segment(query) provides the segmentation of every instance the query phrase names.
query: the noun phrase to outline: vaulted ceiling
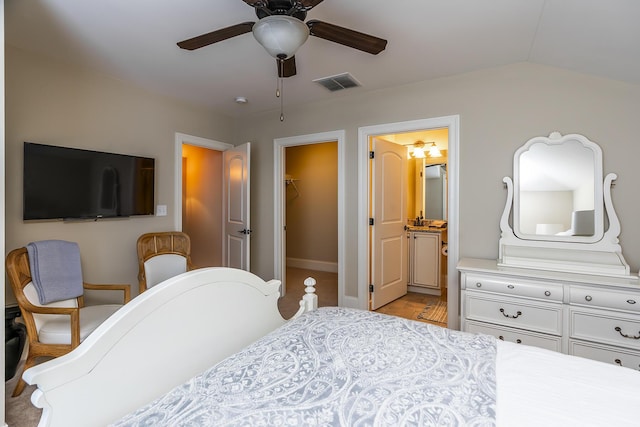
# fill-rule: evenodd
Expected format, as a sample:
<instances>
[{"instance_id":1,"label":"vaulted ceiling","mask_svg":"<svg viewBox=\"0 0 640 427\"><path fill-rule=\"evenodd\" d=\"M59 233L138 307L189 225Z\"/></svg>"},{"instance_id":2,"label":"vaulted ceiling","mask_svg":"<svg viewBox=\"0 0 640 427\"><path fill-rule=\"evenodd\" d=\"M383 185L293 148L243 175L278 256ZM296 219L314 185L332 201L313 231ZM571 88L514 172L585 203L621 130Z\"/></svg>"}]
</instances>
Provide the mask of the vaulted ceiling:
<instances>
[{"instance_id":1,"label":"vaulted ceiling","mask_svg":"<svg viewBox=\"0 0 640 427\"><path fill-rule=\"evenodd\" d=\"M384 88L518 62L527 61L640 84L640 1L630 0L324 0L308 12L307 19L317 19L389 40L385 51L374 56L316 37L310 37L296 54L297 74L285 80L283 93L286 104L291 105ZM7 44L94 69L118 79L129 81L148 90L211 107L232 117L278 108L280 104L276 97L277 73L275 61L248 33L193 51L182 50L175 45L178 41L243 22L257 20L254 9L242 0L5 0L5 39ZM363 86L336 92L329 91L312 80L349 72ZM249 101L241 106L234 101L239 95Z\"/></svg>"}]
</instances>

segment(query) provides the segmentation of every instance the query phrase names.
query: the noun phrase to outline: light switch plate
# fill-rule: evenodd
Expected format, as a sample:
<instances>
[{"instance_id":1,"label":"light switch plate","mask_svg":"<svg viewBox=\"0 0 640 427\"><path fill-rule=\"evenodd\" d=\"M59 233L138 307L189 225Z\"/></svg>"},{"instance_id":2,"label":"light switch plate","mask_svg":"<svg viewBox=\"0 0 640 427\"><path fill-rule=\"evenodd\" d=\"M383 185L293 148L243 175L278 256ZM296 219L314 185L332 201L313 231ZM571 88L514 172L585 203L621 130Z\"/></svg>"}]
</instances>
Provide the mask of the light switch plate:
<instances>
[{"instance_id":1,"label":"light switch plate","mask_svg":"<svg viewBox=\"0 0 640 427\"><path fill-rule=\"evenodd\" d=\"M166 216L167 214L167 205L157 205L156 214L156 216Z\"/></svg>"}]
</instances>

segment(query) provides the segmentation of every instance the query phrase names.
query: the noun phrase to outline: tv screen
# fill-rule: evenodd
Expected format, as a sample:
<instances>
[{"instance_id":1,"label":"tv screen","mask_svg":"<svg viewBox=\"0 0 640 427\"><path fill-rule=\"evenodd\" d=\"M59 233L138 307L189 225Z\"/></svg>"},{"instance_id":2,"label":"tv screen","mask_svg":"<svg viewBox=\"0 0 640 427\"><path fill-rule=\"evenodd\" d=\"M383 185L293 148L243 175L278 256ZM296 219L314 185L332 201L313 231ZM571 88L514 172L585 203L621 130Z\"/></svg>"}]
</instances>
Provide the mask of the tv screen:
<instances>
[{"instance_id":1,"label":"tv screen","mask_svg":"<svg viewBox=\"0 0 640 427\"><path fill-rule=\"evenodd\" d=\"M148 158L24 142L24 181L23 220L52 219L92 219L141 215L152 215L154 211L154 184L155 162L153 158Z\"/></svg>"}]
</instances>

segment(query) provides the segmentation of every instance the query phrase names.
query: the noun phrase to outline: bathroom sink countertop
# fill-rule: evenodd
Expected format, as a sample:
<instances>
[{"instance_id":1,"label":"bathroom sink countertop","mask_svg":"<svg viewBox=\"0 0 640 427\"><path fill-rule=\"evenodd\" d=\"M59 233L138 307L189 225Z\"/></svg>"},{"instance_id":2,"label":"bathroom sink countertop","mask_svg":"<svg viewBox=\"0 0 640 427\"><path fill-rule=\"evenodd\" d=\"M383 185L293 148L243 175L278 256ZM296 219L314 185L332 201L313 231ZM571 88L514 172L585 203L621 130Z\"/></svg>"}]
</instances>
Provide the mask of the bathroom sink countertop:
<instances>
[{"instance_id":1,"label":"bathroom sink countertop","mask_svg":"<svg viewBox=\"0 0 640 427\"><path fill-rule=\"evenodd\" d=\"M441 232L445 229L443 228L426 226L420 226L408 225L407 228L408 231L424 232L428 232L437 233Z\"/></svg>"}]
</instances>

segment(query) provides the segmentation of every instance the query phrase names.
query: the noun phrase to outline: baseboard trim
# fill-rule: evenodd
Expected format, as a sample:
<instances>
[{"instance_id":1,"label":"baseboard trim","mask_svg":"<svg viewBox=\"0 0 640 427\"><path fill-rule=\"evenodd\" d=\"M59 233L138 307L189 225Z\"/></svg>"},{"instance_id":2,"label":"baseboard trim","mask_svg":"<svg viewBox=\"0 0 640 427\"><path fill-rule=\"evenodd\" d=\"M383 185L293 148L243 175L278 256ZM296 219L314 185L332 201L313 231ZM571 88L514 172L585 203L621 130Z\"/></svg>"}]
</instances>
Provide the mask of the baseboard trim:
<instances>
[{"instance_id":1,"label":"baseboard trim","mask_svg":"<svg viewBox=\"0 0 640 427\"><path fill-rule=\"evenodd\" d=\"M300 268L321 271L336 273L338 272L338 262L331 262L315 260L303 259L286 257L286 266L296 268Z\"/></svg>"},{"instance_id":2,"label":"baseboard trim","mask_svg":"<svg viewBox=\"0 0 640 427\"><path fill-rule=\"evenodd\" d=\"M408 291L418 293L439 296L441 295L441 291L438 289L431 289L422 287L414 286L408 286Z\"/></svg>"},{"instance_id":3,"label":"baseboard trim","mask_svg":"<svg viewBox=\"0 0 640 427\"><path fill-rule=\"evenodd\" d=\"M356 297L344 296L342 300L342 302L341 306L352 308L367 310L367 307L361 307L359 306L360 300Z\"/></svg>"}]
</instances>

